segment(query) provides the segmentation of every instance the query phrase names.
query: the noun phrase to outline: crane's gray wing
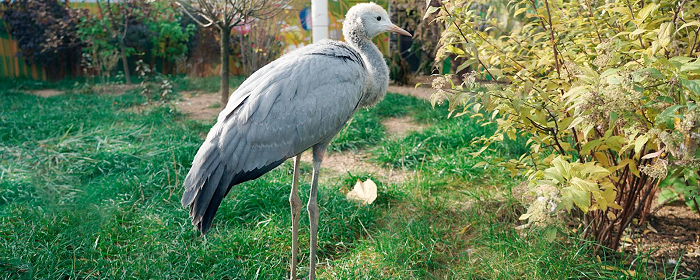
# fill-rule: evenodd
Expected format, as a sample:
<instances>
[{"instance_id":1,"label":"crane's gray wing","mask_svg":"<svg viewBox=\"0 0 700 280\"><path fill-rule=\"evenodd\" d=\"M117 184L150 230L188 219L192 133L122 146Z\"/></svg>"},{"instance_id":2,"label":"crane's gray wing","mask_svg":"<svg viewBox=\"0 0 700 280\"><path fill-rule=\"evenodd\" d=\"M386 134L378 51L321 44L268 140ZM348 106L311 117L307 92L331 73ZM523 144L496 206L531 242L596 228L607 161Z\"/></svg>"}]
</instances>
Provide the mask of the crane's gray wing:
<instances>
[{"instance_id":1,"label":"crane's gray wing","mask_svg":"<svg viewBox=\"0 0 700 280\"><path fill-rule=\"evenodd\" d=\"M193 224L204 234L208 231L214 216L221 202L232 186L258 177L290 158L319 143L330 140L350 118L357 108L365 87L367 71L359 53L344 43L328 41L322 44L316 44L288 54L255 72L234 93L231 100L220 114L216 123L207 136L194 159L193 164L185 180L185 191L181 201L184 206L189 205Z\"/></svg>"}]
</instances>

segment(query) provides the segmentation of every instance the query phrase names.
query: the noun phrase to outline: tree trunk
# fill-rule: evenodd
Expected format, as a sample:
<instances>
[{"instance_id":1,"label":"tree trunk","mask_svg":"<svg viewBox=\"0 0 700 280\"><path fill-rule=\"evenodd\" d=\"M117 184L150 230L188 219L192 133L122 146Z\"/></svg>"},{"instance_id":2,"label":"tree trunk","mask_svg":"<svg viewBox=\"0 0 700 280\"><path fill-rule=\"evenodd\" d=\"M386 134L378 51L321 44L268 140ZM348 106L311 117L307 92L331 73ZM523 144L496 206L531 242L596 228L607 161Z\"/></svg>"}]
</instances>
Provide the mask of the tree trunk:
<instances>
[{"instance_id":1,"label":"tree trunk","mask_svg":"<svg viewBox=\"0 0 700 280\"><path fill-rule=\"evenodd\" d=\"M230 47L229 43L230 33L231 30L228 26L224 28L220 29L220 33L221 65L221 101L222 107L226 106L228 102L229 94L229 51Z\"/></svg>"},{"instance_id":2,"label":"tree trunk","mask_svg":"<svg viewBox=\"0 0 700 280\"><path fill-rule=\"evenodd\" d=\"M124 73L126 84L129 85L131 84L130 75L130 73L127 60L125 44L123 40L123 39L120 40L120 45L121 51L120 49L121 54L121 58L123 66Z\"/></svg>"}]
</instances>

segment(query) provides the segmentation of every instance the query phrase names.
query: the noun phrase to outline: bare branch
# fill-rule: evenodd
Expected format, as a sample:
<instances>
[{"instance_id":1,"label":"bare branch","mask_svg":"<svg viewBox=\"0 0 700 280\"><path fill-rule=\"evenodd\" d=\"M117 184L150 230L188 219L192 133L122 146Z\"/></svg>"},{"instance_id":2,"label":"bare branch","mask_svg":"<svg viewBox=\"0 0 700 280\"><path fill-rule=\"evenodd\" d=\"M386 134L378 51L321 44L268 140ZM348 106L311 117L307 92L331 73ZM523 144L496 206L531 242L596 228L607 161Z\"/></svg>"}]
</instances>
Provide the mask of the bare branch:
<instances>
[{"instance_id":1,"label":"bare branch","mask_svg":"<svg viewBox=\"0 0 700 280\"><path fill-rule=\"evenodd\" d=\"M211 26L214 22L211 20L203 16L203 18L207 19L209 22L205 24L205 23L200 22L195 16L191 14L188 10L182 3L178 1L177 4L185 14L186 14L194 21L201 26L206 28L207 27Z\"/></svg>"}]
</instances>

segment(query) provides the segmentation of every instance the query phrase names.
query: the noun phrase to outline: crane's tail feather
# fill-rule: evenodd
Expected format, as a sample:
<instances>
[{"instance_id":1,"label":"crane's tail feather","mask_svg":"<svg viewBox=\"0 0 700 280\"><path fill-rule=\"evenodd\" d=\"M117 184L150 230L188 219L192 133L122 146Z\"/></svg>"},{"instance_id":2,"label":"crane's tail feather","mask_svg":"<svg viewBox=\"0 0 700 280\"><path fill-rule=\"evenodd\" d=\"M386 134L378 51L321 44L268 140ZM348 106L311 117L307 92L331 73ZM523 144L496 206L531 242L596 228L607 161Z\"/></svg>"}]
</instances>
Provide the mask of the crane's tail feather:
<instances>
[{"instance_id":1,"label":"crane's tail feather","mask_svg":"<svg viewBox=\"0 0 700 280\"><path fill-rule=\"evenodd\" d=\"M203 188L205 183L209 176L214 170L209 169L213 167L216 168L221 162L215 143L205 142L198 151L193 161L192 166L185 179L184 183L185 189L181 201L182 206L186 206L191 205L199 191Z\"/></svg>"},{"instance_id":2,"label":"crane's tail feather","mask_svg":"<svg viewBox=\"0 0 700 280\"><path fill-rule=\"evenodd\" d=\"M273 162L265 166L248 171L240 171L228 170L226 162L222 161L217 146L211 143L205 143L200 149L195 157L193 164L185 180L185 191L181 200L182 206L189 206L192 223L202 234L206 234L210 228L214 217L223 199L227 194L232 186L250 180L256 179L284 162L286 158Z\"/></svg>"}]
</instances>

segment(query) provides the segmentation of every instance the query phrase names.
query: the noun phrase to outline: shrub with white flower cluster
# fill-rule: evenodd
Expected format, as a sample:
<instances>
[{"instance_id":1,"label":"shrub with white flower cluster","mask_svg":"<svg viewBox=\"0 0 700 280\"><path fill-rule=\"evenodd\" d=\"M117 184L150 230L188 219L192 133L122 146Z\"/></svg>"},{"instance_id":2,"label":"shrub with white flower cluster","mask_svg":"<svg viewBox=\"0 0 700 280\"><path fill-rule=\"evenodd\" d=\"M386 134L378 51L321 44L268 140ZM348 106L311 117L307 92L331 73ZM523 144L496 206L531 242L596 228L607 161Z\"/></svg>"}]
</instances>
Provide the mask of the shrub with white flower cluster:
<instances>
[{"instance_id":1,"label":"shrub with white flower cluster","mask_svg":"<svg viewBox=\"0 0 700 280\"><path fill-rule=\"evenodd\" d=\"M700 177L700 109L697 105L700 100L700 45L697 38L700 31L700 1L657 1L645 0L634 2L619 0L597 1L528 1L446 0L428 10L444 28L438 60L450 56L465 62L457 68L475 70L462 84L454 84L449 76L436 78L432 86L437 90L433 103L447 98L454 115L473 114L497 125L496 134L476 140L482 152L491 144L505 138L528 137L529 152L515 161L484 157L486 161L493 161L515 174L528 176L528 212L521 217L525 224L521 228L543 226L551 233L567 229L563 226L552 230L561 213L569 213L582 224L585 235L610 248L617 249L623 231L634 221L642 222L649 211L655 191L674 192L672 185L688 186L680 193L689 205L697 207ZM472 2L490 6L486 13L469 9ZM507 18L518 23L505 25L499 18ZM478 86L474 79L480 79L486 86Z\"/></svg>"}]
</instances>

